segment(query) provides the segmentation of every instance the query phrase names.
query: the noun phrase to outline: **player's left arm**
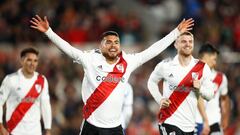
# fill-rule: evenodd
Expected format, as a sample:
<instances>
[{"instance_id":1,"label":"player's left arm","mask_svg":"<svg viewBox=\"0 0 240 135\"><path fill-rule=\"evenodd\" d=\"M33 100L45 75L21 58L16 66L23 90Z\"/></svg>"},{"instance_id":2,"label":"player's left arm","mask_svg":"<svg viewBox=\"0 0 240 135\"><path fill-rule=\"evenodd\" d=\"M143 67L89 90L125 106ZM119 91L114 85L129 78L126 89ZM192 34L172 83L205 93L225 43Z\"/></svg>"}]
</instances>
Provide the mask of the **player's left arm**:
<instances>
[{"instance_id":1,"label":"player's left arm","mask_svg":"<svg viewBox=\"0 0 240 135\"><path fill-rule=\"evenodd\" d=\"M151 45L150 47L143 51L139 53L136 53L136 61L138 61L139 65L138 65L139 67L142 63L143 64L156 56L166 49L169 46L173 43L180 34L187 31L192 30L192 28L194 24L194 20L191 18L186 20L185 19L173 30L167 35L160 40Z\"/></svg>"},{"instance_id":2,"label":"player's left arm","mask_svg":"<svg viewBox=\"0 0 240 135\"><path fill-rule=\"evenodd\" d=\"M227 79L225 75L223 75L223 80L221 86L219 87L220 91L220 99L221 115L222 115L221 118L221 125L224 131L228 126L229 124L230 114L230 99L228 95L228 86Z\"/></svg>"},{"instance_id":3,"label":"player's left arm","mask_svg":"<svg viewBox=\"0 0 240 135\"><path fill-rule=\"evenodd\" d=\"M44 76L44 87L41 94L41 100L40 98L41 102L40 101L41 109L41 113L43 120L45 130L45 134L47 135L51 135L50 131L52 123L52 112L51 110L50 99L48 85L47 79Z\"/></svg>"},{"instance_id":4,"label":"player's left arm","mask_svg":"<svg viewBox=\"0 0 240 135\"><path fill-rule=\"evenodd\" d=\"M122 112L123 118L122 125L124 129L127 128L128 125L131 119L133 112L133 89L131 85L129 83L126 88L126 92L124 98L125 98L124 101Z\"/></svg>"}]
</instances>

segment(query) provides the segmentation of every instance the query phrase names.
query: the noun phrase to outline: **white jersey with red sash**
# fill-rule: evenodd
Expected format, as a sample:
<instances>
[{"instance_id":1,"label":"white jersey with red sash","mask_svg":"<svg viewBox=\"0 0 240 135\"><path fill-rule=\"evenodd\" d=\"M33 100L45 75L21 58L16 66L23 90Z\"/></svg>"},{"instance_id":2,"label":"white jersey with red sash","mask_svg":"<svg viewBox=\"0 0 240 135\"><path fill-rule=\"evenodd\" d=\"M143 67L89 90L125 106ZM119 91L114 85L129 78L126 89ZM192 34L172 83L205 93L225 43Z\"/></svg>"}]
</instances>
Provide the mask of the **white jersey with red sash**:
<instances>
[{"instance_id":1,"label":"white jersey with red sash","mask_svg":"<svg viewBox=\"0 0 240 135\"><path fill-rule=\"evenodd\" d=\"M83 115L85 119L88 119L95 110L106 100L117 86L123 77L124 73L126 72L127 64L127 63L122 56L122 54L120 54L120 58L117 64L115 64L115 65L112 72L109 72L105 78L102 81L87 100L85 105L84 106L83 111Z\"/></svg>"},{"instance_id":2,"label":"white jersey with red sash","mask_svg":"<svg viewBox=\"0 0 240 135\"><path fill-rule=\"evenodd\" d=\"M6 116L7 128L10 133L14 135L42 135L41 129L41 125L40 121L41 117L41 112L44 119L44 125L45 129L51 129L51 109L49 97L48 92L48 84L46 78L34 71L34 76L30 79L25 78L22 72L19 68L18 72L12 73L14 74L7 75L2 83L0 90L0 105L1 105L0 109L1 123L2 121L2 111L3 113L2 106L6 101Z\"/></svg>"},{"instance_id":3,"label":"white jersey with red sash","mask_svg":"<svg viewBox=\"0 0 240 135\"><path fill-rule=\"evenodd\" d=\"M139 53L131 54L127 54L122 51L122 54L118 61L114 64L108 64L105 58L98 49L87 51L82 51L75 48L61 38L49 28L45 34L46 34L51 41L65 53L69 56L77 63L82 64L84 71L84 76L82 84L82 98L85 105L83 111L85 119L91 124L97 127L106 128L118 127L121 123L121 117L122 107L124 99L124 92L125 84L133 70L134 70L141 65L156 56L169 46L176 39L180 33L177 28L175 29L166 36L152 45L147 49Z\"/></svg>"},{"instance_id":4,"label":"white jersey with red sash","mask_svg":"<svg viewBox=\"0 0 240 135\"><path fill-rule=\"evenodd\" d=\"M211 73L209 67L204 63L196 59L192 58L189 64L185 67L181 66L178 59L178 55L173 59L167 59L158 64L153 72L150 77L149 81L154 80L158 80L157 82L163 79L163 94L160 98L169 98L172 102L168 108L161 109L159 115L159 124L164 123L176 126L185 132L191 132L194 130L195 122L195 118L197 107L197 98L196 94L193 89L192 82L193 78L199 78L202 84L199 91L201 95L206 97L211 98L213 94L213 91L208 91L212 89L212 84L209 77ZM160 99L155 99L159 104ZM149 91L153 90L149 85Z\"/></svg>"},{"instance_id":5,"label":"white jersey with red sash","mask_svg":"<svg viewBox=\"0 0 240 135\"><path fill-rule=\"evenodd\" d=\"M166 108L162 108L160 111L159 116L159 122L162 123L167 119L173 115L178 108L190 93L192 91L194 91L193 84L193 79L195 78L191 77L195 75L193 74L197 74L196 80L197 79L201 79L204 65L205 63L198 61L198 62L187 74L181 81L178 85L173 91L169 98L169 99L171 102L170 106Z\"/></svg>"},{"instance_id":6,"label":"white jersey with red sash","mask_svg":"<svg viewBox=\"0 0 240 135\"><path fill-rule=\"evenodd\" d=\"M214 85L213 89L215 94L214 97L214 98L209 101L205 101L205 110L208 117L208 121L210 125L217 123L220 123L221 119L221 112L219 99L221 95L227 95L228 91L228 85L226 76L223 73L212 70L211 79ZM203 123L202 117L201 116L198 110L197 112L196 123Z\"/></svg>"},{"instance_id":7,"label":"white jersey with red sash","mask_svg":"<svg viewBox=\"0 0 240 135\"><path fill-rule=\"evenodd\" d=\"M207 102L206 103L206 113L208 117L209 124L211 125L215 123L220 123L221 121L221 113L220 104L219 99L220 101L220 96L228 95L227 94L228 92L227 79L225 75L223 73L212 70L212 73L215 93L215 97L211 100Z\"/></svg>"},{"instance_id":8,"label":"white jersey with red sash","mask_svg":"<svg viewBox=\"0 0 240 135\"><path fill-rule=\"evenodd\" d=\"M133 57L136 57L133 55L127 55L123 51L117 63L111 65L106 62L105 59L99 51L100 50L93 50L89 52L86 52L86 56L84 57L84 61L80 61L83 62L87 61L83 66L85 72L82 85L82 97L84 102L83 115L85 119L90 123L98 127L109 128L119 126L121 123L121 110L123 105L125 89L125 86L131 72L139 65L138 61L134 61ZM95 61L90 63L89 61Z\"/></svg>"},{"instance_id":9,"label":"white jersey with red sash","mask_svg":"<svg viewBox=\"0 0 240 135\"><path fill-rule=\"evenodd\" d=\"M13 129L17 126L27 112L32 106L39 96L42 91L42 90L44 86L44 80L43 76L39 74L36 81L34 82L33 86L32 86L27 94L23 99L18 105L13 112L10 118L7 122L7 128L10 133L11 133Z\"/></svg>"}]
</instances>

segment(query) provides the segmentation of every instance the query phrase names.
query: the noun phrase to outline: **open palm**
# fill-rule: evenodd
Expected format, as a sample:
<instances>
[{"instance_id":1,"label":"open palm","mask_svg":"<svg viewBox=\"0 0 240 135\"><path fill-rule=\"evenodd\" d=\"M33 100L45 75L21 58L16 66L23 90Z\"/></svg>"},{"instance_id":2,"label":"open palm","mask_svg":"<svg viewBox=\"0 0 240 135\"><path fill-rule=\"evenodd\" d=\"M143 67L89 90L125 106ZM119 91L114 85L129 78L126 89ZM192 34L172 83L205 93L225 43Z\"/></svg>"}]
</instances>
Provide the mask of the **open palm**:
<instances>
[{"instance_id":1,"label":"open palm","mask_svg":"<svg viewBox=\"0 0 240 135\"><path fill-rule=\"evenodd\" d=\"M29 27L39 30L41 32L46 32L47 31L49 27L49 23L46 16L44 16L44 19L43 19L37 15L30 20L31 26Z\"/></svg>"},{"instance_id":2,"label":"open palm","mask_svg":"<svg viewBox=\"0 0 240 135\"><path fill-rule=\"evenodd\" d=\"M194 20L192 18L185 20L184 18L182 21L178 26L178 30L182 33L184 33L184 32L192 30L192 28L194 25Z\"/></svg>"}]
</instances>

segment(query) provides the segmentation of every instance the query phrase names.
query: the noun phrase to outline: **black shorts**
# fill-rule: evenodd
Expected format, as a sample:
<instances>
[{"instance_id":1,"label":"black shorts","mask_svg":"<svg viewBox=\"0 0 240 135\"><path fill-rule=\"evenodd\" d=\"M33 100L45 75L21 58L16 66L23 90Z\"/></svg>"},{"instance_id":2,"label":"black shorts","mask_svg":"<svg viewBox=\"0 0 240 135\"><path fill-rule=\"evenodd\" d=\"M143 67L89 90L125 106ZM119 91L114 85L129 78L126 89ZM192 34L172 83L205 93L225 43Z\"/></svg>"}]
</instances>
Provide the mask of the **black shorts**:
<instances>
[{"instance_id":1,"label":"black shorts","mask_svg":"<svg viewBox=\"0 0 240 135\"><path fill-rule=\"evenodd\" d=\"M220 126L219 123L215 123L211 125L210 126L210 134L215 133L223 134Z\"/></svg>"},{"instance_id":2,"label":"black shorts","mask_svg":"<svg viewBox=\"0 0 240 135\"><path fill-rule=\"evenodd\" d=\"M185 132L181 130L181 129L176 126L168 124L164 124L164 123L160 125L159 126L159 130L161 135L192 135L194 134L193 130L192 132Z\"/></svg>"},{"instance_id":3,"label":"black shorts","mask_svg":"<svg viewBox=\"0 0 240 135\"><path fill-rule=\"evenodd\" d=\"M123 131L123 127L122 129L121 125L113 128L100 128L95 126L91 124L86 121L84 121L84 126L83 124L82 130L80 134L81 135L124 135Z\"/></svg>"}]
</instances>

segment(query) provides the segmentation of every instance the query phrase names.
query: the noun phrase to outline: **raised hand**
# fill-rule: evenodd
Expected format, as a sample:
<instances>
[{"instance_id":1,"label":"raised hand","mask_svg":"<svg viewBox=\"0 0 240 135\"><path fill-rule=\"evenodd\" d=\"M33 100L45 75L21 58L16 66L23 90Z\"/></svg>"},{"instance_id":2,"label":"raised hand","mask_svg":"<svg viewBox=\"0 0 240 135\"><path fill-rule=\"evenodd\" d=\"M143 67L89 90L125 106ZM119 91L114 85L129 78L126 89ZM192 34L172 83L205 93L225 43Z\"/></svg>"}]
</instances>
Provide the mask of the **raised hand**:
<instances>
[{"instance_id":1,"label":"raised hand","mask_svg":"<svg viewBox=\"0 0 240 135\"><path fill-rule=\"evenodd\" d=\"M41 32L46 32L47 31L49 27L49 23L46 16L44 16L44 19L43 19L37 15L30 20L31 26L29 27L39 30Z\"/></svg>"},{"instance_id":2,"label":"raised hand","mask_svg":"<svg viewBox=\"0 0 240 135\"><path fill-rule=\"evenodd\" d=\"M180 32L180 33L184 33L184 32L192 30L192 28L194 25L194 20L192 18L185 20L184 18L179 25L177 26L179 27L177 27Z\"/></svg>"}]
</instances>

